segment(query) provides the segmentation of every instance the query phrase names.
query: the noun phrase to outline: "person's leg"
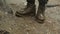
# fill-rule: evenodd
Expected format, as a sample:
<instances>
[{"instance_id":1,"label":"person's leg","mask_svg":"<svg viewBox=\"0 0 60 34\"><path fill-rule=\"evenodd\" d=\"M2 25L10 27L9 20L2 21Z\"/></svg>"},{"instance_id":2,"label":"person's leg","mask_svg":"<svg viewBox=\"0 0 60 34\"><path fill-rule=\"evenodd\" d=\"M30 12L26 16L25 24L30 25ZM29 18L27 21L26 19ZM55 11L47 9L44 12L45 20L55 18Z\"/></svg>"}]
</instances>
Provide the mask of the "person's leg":
<instances>
[{"instance_id":1,"label":"person's leg","mask_svg":"<svg viewBox=\"0 0 60 34\"><path fill-rule=\"evenodd\" d=\"M39 5L38 10L36 16L36 18L37 22L41 22L40 23L44 21L45 19L45 13L44 15L45 11L45 6L47 3L47 1L45 0L37 0L39 1Z\"/></svg>"},{"instance_id":2,"label":"person's leg","mask_svg":"<svg viewBox=\"0 0 60 34\"><path fill-rule=\"evenodd\" d=\"M21 15L25 15L29 14L33 12L35 12L35 0L27 0L27 4L23 11L17 12L16 11L16 16L19 15L17 16Z\"/></svg>"},{"instance_id":3,"label":"person's leg","mask_svg":"<svg viewBox=\"0 0 60 34\"><path fill-rule=\"evenodd\" d=\"M29 4L35 4L35 0L27 0L27 4L31 5Z\"/></svg>"}]
</instances>

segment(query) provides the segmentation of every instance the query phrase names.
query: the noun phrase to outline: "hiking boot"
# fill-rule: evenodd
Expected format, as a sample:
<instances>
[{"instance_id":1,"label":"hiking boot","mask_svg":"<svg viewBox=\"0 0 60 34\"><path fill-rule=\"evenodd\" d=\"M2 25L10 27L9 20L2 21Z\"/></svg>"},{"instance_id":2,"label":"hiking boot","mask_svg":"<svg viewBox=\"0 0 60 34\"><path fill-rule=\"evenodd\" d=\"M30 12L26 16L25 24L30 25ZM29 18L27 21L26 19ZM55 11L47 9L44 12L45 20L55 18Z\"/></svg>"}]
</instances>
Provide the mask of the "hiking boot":
<instances>
[{"instance_id":1,"label":"hiking boot","mask_svg":"<svg viewBox=\"0 0 60 34\"><path fill-rule=\"evenodd\" d=\"M33 4L29 4L24 8L25 9L19 12L16 12L16 16L20 17L26 15L28 15L34 13L35 14L36 9L35 4L31 5Z\"/></svg>"},{"instance_id":2,"label":"hiking boot","mask_svg":"<svg viewBox=\"0 0 60 34\"><path fill-rule=\"evenodd\" d=\"M45 6L39 6L37 13L35 17L37 22L42 23L44 22L45 18L44 11L45 13Z\"/></svg>"}]
</instances>

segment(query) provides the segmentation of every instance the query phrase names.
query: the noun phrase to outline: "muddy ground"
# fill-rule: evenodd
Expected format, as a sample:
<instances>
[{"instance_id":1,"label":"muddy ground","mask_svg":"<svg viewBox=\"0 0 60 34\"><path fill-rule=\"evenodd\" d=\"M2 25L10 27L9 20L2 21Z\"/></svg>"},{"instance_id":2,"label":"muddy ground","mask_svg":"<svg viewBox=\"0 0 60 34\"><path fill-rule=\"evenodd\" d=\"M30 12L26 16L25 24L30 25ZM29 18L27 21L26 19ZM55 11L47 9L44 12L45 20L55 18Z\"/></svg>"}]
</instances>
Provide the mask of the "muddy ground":
<instances>
[{"instance_id":1,"label":"muddy ground","mask_svg":"<svg viewBox=\"0 0 60 34\"><path fill-rule=\"evenodd\" d=\"M25 17L17 17L14 15L11 15L3 12L5 11L1 10L0 11L0 30L5 30L10 32L10 34L60 34L60 0L49 0L48 4L46 6L45 14L46 18L45 22L42 24L36 22L33 18L29 16ZM10 6L11 6L14 13L15 14L15 12L21 10L21 9L23 6L24 5L19 5L19 6L15 4L10 4ZM22 1L23 1L24 0L22 0Z\"/></svg>"}]
</instances>

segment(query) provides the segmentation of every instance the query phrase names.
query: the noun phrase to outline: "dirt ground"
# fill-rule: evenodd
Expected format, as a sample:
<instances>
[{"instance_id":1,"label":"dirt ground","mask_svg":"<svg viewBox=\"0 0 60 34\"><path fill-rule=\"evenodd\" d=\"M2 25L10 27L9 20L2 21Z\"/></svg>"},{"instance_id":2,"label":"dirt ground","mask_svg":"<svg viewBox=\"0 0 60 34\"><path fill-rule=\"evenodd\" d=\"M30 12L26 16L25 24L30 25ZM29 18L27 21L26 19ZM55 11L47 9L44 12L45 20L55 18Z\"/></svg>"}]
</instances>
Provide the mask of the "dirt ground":
<instances>
[{"instance_id":1,"label":"dirt ground","mask_svg":"<svg viewBox=\"0 0 60 34\"><path fill-rule=\"evenodd\" d=\"M10 15L6 13L3 12L5 11L0 10L0 30L5 30L10 32L10 34L60 34L60 0L49 0L48 4L46 5L46 9L45 13L46 19L44 23L42 24L36 22L33 18L29 16L25 17L17 17L13 15ZM17 6L16 4L12 4L10 5L12 8L14 13L17 11L22 10L20 9L24 6L23 5ZM20 8L19 9L19 7L20 7Z\"/></svg>"}]
</instances>

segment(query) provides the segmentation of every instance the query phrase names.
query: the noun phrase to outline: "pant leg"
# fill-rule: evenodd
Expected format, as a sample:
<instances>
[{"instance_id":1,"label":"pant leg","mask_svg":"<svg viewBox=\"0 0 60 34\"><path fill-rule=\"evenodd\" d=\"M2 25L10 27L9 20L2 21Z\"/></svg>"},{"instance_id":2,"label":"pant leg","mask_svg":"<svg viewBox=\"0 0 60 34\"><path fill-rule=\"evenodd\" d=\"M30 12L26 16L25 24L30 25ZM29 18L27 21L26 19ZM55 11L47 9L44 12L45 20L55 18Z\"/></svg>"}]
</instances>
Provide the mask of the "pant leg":
<instances>
[{"instance_id":1,"label":"pant leg","mask_svg":"<svg viewBox=\"0 0 60 34\"><path fill-rule=\"evenodd\" d=\"M45 6L46 2L45 4L46 0L38 0L39 4L37 14L39 15L40 14L44 14L45 8Z\"/></svg>"},{"instance_id":2,"label":"pant leg","mask_svg":"<svg viewBox=\"0 0 60 34\"><path fill-rule=\"evenodd\" d=\"M39 3L38 12L43 13L44 13L45 9L45 5L47 4L48 0L38 0Z\"/></svg>"},{"instance_id":3,"label":"pant leg","mask_svg":"<svg viewBox=\"0 0 60 34\"><path fill-rule=\"evenodd\" d=\"M27 0L27 3L30 4L35 4L35 0Z\"/></svg>"},{"instance_id":4,"label":"pant leg","mask_svg":"<svg viewBox=\"0 0 60 34\"><path fill-rule=\"evenodd\" d=\"M39 1L39 5L45 6L46 3L47 5L48 0L37 0Z\"/></svg>"}]
</instances>

